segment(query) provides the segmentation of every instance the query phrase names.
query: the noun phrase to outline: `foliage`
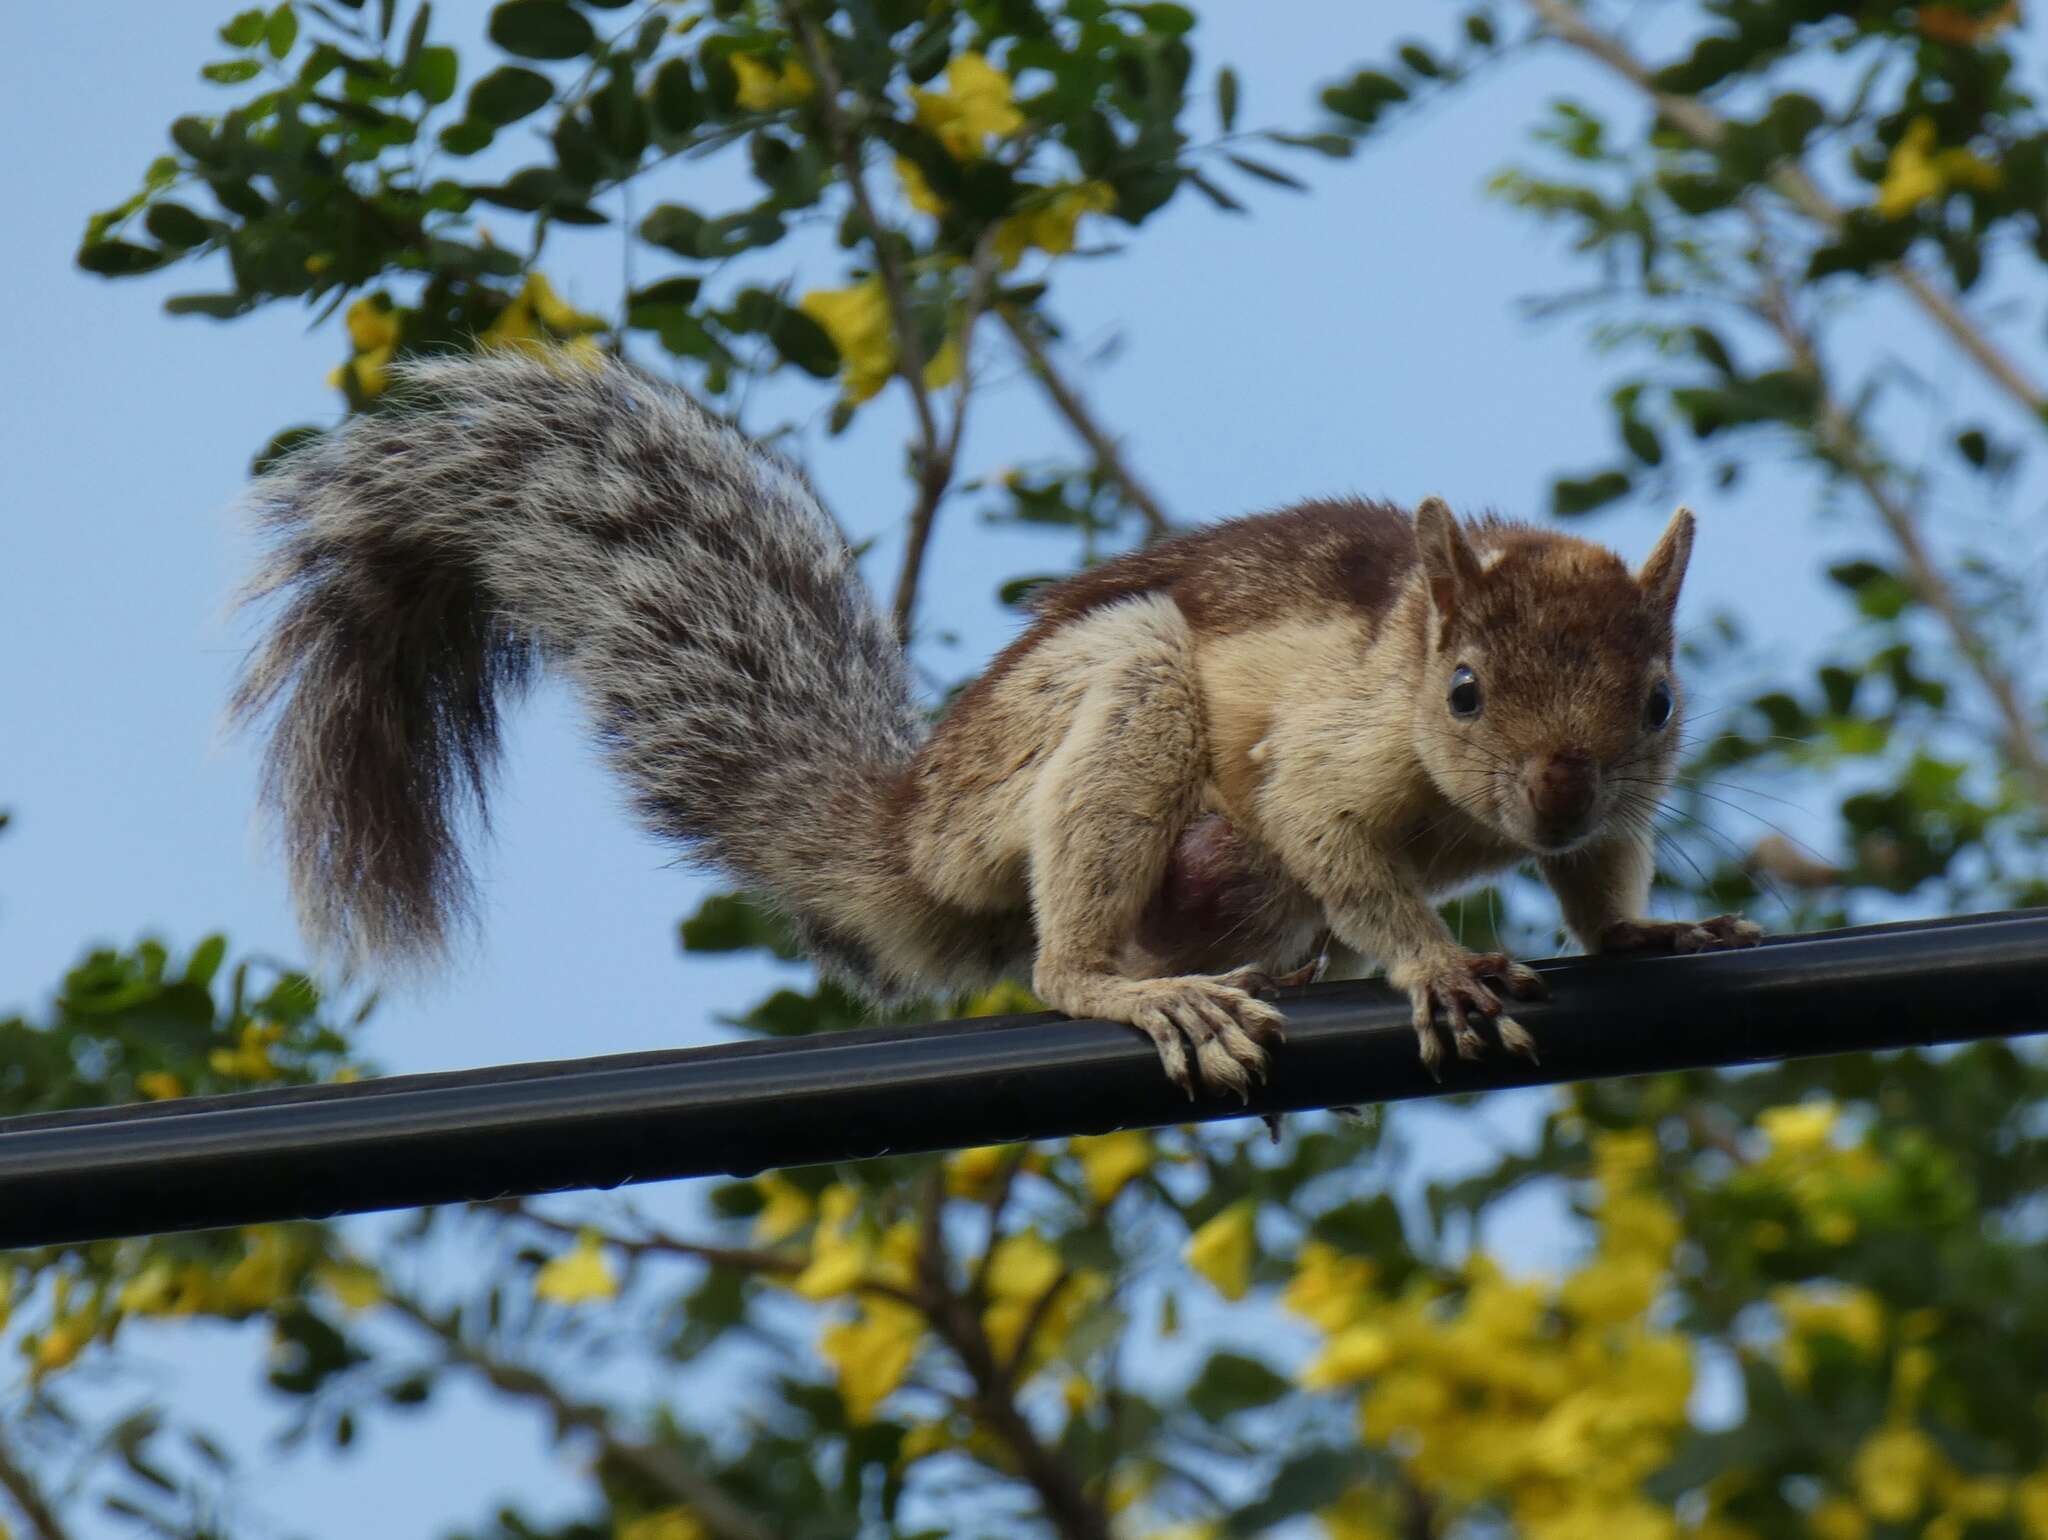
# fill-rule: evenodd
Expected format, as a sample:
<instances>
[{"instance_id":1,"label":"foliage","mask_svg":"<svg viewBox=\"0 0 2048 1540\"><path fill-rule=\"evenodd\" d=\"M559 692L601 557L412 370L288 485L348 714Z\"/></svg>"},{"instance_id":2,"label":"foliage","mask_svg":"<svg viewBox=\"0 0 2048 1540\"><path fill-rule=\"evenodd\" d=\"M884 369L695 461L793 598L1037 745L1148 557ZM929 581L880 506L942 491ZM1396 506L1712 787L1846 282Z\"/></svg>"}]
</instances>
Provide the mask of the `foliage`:
<instances>
[{"instance_id":1,"label":"foliage","mask_svg":"<svg viewBox=\"0 0 2048 1540\"><path fill-rule=\"evenodd\" d=\"M908 557L892 601L908 636L931 522L966 493L1001 520L1068 533L1081 560L1163 529L1167 516L1063 370L1055 292L1188 188L1225 212L1437 104L1461 111L1485 72L1579 51L1654 109L1641 120L1562 100L1495 192L1572 235L1594 282L1537 310L1587 317L1616 360L1616 461L1559 478L1559 517L1735 479L1764 457L1805 468L1839 535L1840 639L1809 667L1747 657L1732 618L1696 647L1694 671L1761 680L1694 745L1665 878L1683 905L1784 901L1789 925L2040 901L2045 766L2010 493L2045 421L2039 390L1963 307L1980 286L2038 294L2045 141L2018 73L2012 6L1828 7L1791 0L1707 0L1662 18L1656 60L1638 61L1600 13L1555 0L1470 13L1332 81L1312 122L1255 134L1238 126L1236 75L1198 70L1188 9L1090 0L687 5L508 0L489 13L489 47L438 43L427 6L286 3L227 21L216 112L180 119L138 194L91 220L79 262L110 278L201 262L226 280L169 308L224 320L285 300L334 319L345 407L377 411L395 358L467 345L626 349L743 416L752 380L787 374L831 382L835 431L886 390L910 402ZM1282 1133L1171 1130L779 1174L715 1186L687 1236L620 1205L497 1205L429 1213L392 1230L289 1226L18 1253L5 1263L25 1395L0 1426L0 1483L32 1530L58 1536L72 1505L101 1500L162 1535L243 1534L265 1526L222 1500L227 1454L126 1371L137 1334L205 1318L272 1333L285 1437L350 1445L370 1423L412 1415L456 1377L537 1409L593 1459L584 1515L565 1525L500 1511L477 1537L1230 1536L1265 1534L2007 1540L2048 1538L2043 1065L2006 1045L1575 1087L1520 1145L1455 1181L1417 1178L1408 1109L1366 1126L1299 1118ZM325 1026L304 980L235 971L211 942L174 972L159 948L89 959L44 1022L5 1022L8 1112L342 1074L354 1025ZM963 484L955 460L991 331L1075 432L1075 458ZM604 315L567 304L540 264L568 238L621 241L637 276ZM1552 916L1521 878L1452 906L1471 938L1547 948ZM1854 340L1901 304L1929 320L1927 359L1954 361L1982 385L1943 393ZM686 949L790 951L774 924L730 895L683 923ZM1574 1215L1559 1275L1532 1277L1496 1251L1498 1224L1530 1211ZM859 1016L831 989L775 994L741 1023L768 1034L824 1030ZM1761 779L1831 813L1760 843L1726 815ZM736 205L635 200L720 156L752 178ZM109 1423L71 1389L87 1383L137 1398ZM643 1397L606 1371L652 1361L666 1371ZM1968 502L1982 549L1927 515ZM1037 576L1006 575L995 597L1013 604Z\"/></svg>"}]
</instances>

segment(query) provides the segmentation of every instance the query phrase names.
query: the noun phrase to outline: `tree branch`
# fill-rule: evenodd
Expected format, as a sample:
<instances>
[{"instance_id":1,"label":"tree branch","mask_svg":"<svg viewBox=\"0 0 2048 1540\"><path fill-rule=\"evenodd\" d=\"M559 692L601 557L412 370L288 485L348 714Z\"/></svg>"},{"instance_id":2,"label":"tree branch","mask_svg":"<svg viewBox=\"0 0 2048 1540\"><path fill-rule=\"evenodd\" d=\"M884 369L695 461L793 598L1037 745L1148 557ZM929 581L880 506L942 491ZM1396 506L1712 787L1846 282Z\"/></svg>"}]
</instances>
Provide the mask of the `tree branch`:
<instances>
[{"instance_id":1,"label":"tree branch","mask_svg":"<svg viewBox=\"0 0 2048 1540\"><path fill-rule=\"evenodd\" d=\"M974 333L988 302L994 274L993 229L980 240L973 262L968 294L959 334L959 383L950 426L943 444L923 458L919 479L919 497L909 520L903 559L891 606L892 621L899 643L909 643L923 566L937 512L949 488L957 463L974 382L972 349Z\"/></svg>"},{"instance_id":2,"label":"tree branch","mask_svg":"<svg viewBox=\"0 0 2048 1540\"><path fill-rule=\"evenodd\" d=\"M31 1473L18 1464L5 1444L0 1442L0 1489L4 1489L34 1540L70 1540L69 1534Z\"/></svg>"},{"instance_id":3,"label":"tree branch","mask_svg":"<svg viewBox=\"0 0 2048 1540\"><path fill-rule=\"evenodd\" d=\"M1649 96L1658 113L1704 148L1717 149L1728 133L1728 120L1698 98L1666 92L1656 85L1653 72L1618 38L1597 28L1574 0L1525 0L1558 40L1600 61ZM2048 407L2048 396L1964 314L1952 295L1904 262L1884 265L1878 271L1902 288L1918 307L1967 354L1997 386L2038 419ZM1842 228L1847 215L1794 159L1786 159L1773 170L1769 181L1795 208L1832 233Z\"/></svg>"},{"instance_id":4,"label":"tree branch","mask_svg":"<svg viewBox=\"0 0 2048 1540\"><path fill-rule=\"evenodd\" d=\"M1945 628L1952 643L1990 700L2000 721L1999 746L2038 804L2048 809L2048 765L2014 676L2006 669L1925 544L1915 513L1895 491L1884 461L1851 414L1834 398L1815 337L1799 321L1773 263L1762 221L1755 221L1759 242L1759 263L1767 285L1754 308L1778 335L1815 388L1815 439L1822 456L1858 483L1904 561L1908 585Z\"/></svg>"},{"instance_id":5,"label":"tree branch","mask_svg":"<svg viewBox=\"0 0 2048 1540\"><path fill-rule=\"evenodd\" d=\"M1004 306L997 312L1050 400L1094 456L1098 466L1143 518L1148 543L1171 534L1174 526L1157 499L1129 468L1118 445L1105 431L1073 387L1060 375L1039 339L1015 310Z\"/></svg>"},{"instance_id":6,"label":"tree branch","mask_svg":"<svg viewBox=\"0 0 2048 1540\"><path fill-rule=\"evenodd\" d=\"M777 1540L777 1530L738 1503L720 1484L691 1464L674 1448L619 1439L610 1431L611 1415L606 1407L574 1400L536 1370L503 1360L467 1339L454 1316L437 1314L420 1303L387 1289L384 1302L396 1313L436 1339L448 1364L473 1370L500 1393L548 1410L560 1431L579 1430L596 1440L603 1460L640 1477L682 1502L720 1540Z\"/></svg>"},{"instance_id":7,"label":"tree branch","mask_svg":"<svg viewBox=\"0 0 2048 1540\"><path fill-rule=\"evenodd\" d=\"M920 1305L937 1337L956 1355L974 1387L968 1410L1009 1450L1022 1477L1038 1495L1048 1521L1062 1540L1112 1540L1107 1515L1089 1496L1068 1465L1042 1442L1013 1399L1013 1384L998 1363L977 1306L952 1287L942 1232L927 1188L918 1262Z\"/></svg>"},{"instance_id":8,"label":"tree branch","mask_svg":"<svg viewBox=\"0 0 2048 1540\"><path fill-rule=\"evenodd\" d=\"M809 1264L804 1257L760 1248L723 1247L690 1241L658 1230L646 1229L640 1236L621 1236L609 1231L601 1232L605 1243L635 1256L660 1255L706 1262L711 1265L787 1279L802 1273ZM538 1213L513 1198L484 1205L564 1238L575 1239L591 1226L558 1220ZM903 1304L920 1305L920 1295L880 1280L864 1280L855 1286L858 1292L882 1295Z\"/></svg>"}]
</instances>

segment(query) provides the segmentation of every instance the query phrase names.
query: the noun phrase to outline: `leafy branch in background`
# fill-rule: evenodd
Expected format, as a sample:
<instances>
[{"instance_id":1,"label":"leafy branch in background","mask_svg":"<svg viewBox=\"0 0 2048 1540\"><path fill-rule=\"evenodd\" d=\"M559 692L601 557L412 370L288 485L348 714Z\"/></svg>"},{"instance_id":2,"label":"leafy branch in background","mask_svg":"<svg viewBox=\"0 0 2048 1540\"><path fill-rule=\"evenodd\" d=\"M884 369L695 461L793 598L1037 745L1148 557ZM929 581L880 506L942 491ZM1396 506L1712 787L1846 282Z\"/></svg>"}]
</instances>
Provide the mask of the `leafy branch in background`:
<instances>
[{"instance_id":1,"label":"leafy branch in background","mask_svg":"<svg viewBox=\"0 0 2048 1540\"><path fill-rule=\"evenodd\" d=\"M1002 522L1062 532L1082 560L1167 530L1170 512L1066 364L1056 298L1187 189L1224 214L1363 143L1396 153L1415 113L1468 111L1485 75L1589 57L1650 111L1644 118L1560 100L1494 192L1570 234L1588 280L1538 313L1586 316L1618 364L1615 460L1557 480L1555 513L1572 519L1782 462L1832 518L1840 634L1822 658L1744 660L1732 618L1694 664L1745 686L1696 745L1669 850L1674 901L1726 907L1773 883L1802 923L2041 900L2041 711L2020 490L2043 421L2019 351L1978 312L1988 284L2040 311L2044 138L2018 74L2013 8L1981 3L1841 11L1796 0L1708 0L1661 14L1653 49L1569 0L1480 7L1335 78L1300 131L1243 130L1235 72L1197 70L1195 15L1176 4L607 4L506 0L480 42L442 43L427 7L306 2L231 17L207 115L179 119L138 194L91 220L80 264L112 278L190 264L220 286L168 305L223 321L284 301L309 307L336 339L338 406L378 411L396 359L472 345L629 350L745 422L764 379L815 380L833 431L880 432L864 404L891 391L907 405L905 557L890 599L913 636L924 541L963 492ZM1408 1108L1365 1128L1296 1119L1276 1146L1236 1129L1176 1130L787 1173L716 1185L686 1230L616 1200L443 1209L382 1230L297 1225L12 1254L5 1270L22 1391L0 1426L0 1507L44 1537L98 1503L153 1535L258 1535L275 1524L237 1501L237 1461L136 1358L200 1320L270 1336L269 1404L286 1444L352 1450L466 1383L528 1408L589 1461L579 1514L548 1520L508 1507L470 1529L481 1540L1077 1536L1696 1540L2041 1540L2048 1535L2048 1427L2033 1367L2048 1359L2039 1198L2048 1172L2039 1058L1990 1046L1579 1087L1552 1102L1530 1140L1447 1180L1418 1176ZM76 1106L349 1074L359 1021L329 1021L303 978L242 966L211 942L177 965L158 947L91 957L42 1017L1 1022L0 1111ZM965 423L1001 349L1075 437L1074 458L989 478L962 462ZM1532 1201L1568 1211L1578 1244L1551 1278L1523 1277L1491 1252L1497 1222ZM1450 906L1468 940L1545 947L1550 917L1515 882ZM792 955L773 921L728 895L683 922L685 949ZM860 1019L856 1003L828 988L777 991L737 1024L764 1033L816 1032ZM620 292L571 304L547 273L567 241L616 243ZM1783 793L1787 834L1760 841L1735 811ZM1951 357L1979 388L1957 396L1916 384ZM999 577L1005 605L1045 577ZM1022 1009L1017 990L967 1008Z\"/></svg>"}]
</instances>

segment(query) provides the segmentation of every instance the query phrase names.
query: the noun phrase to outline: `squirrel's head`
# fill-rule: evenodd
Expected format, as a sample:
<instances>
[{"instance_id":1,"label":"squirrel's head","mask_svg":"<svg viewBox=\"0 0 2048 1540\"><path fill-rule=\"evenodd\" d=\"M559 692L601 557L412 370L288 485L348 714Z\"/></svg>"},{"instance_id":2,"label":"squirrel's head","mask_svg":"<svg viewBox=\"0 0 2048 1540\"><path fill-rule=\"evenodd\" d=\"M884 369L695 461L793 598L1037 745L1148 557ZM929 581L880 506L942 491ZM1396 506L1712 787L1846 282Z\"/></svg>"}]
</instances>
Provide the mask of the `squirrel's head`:
<instances>
[{"instance_id":1,"label":"squirrel's head","mask_svg":"<svg viewBox=\"0 0 2048 1540\"><path fill-rule=\"evenodd\" d=\"M1425 499L1415 517L1429 618L1422 687L1415 702L1414 739L1423 762L1439 789L1453 804L1534 854L1561 854L1615 829L1647 823L1673 772L1683 699L1672 668L1674 610L1692 546L1694 519L1680 507L1652 553L1634 573L1611 550L1556 532L1489 521L1464 529L1440 499Z\"/></svg>"}]
</instances>

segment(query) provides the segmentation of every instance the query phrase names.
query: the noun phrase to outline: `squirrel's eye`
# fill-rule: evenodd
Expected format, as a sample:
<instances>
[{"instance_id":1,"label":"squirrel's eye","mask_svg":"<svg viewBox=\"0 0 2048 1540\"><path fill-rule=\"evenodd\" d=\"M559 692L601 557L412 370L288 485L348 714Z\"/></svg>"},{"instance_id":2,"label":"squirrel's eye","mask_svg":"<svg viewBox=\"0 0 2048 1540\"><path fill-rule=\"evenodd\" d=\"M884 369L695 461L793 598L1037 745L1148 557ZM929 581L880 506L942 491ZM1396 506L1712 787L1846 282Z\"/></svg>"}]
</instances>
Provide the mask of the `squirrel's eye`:
<instances>
[{"instance_id":1,"label":"squirrel's eye","mask_svg":"<svg viewBox=\"0 0 2048 1540\"><path fill-rule=\"evenodd\" d=\"M1454 716L1469 719L1478 715L1482 700L1480 686L1476 676L1469 667L1461 665L1452 672L1448 697L1449 709Z\"/></svg>"},{"instance_id":2,"label":"squirrel's eye","mask_svg":"<svg viewBox=\"0 0 2048 1540\"><path fill-rule=\"evenodd\" d=\"M1645 722L1650 730L1660 730L1669 723L1673 709L1673 695L1668 683L1660 680L1652 688L1645 706Z\"/></svg>"}]
</instances>

